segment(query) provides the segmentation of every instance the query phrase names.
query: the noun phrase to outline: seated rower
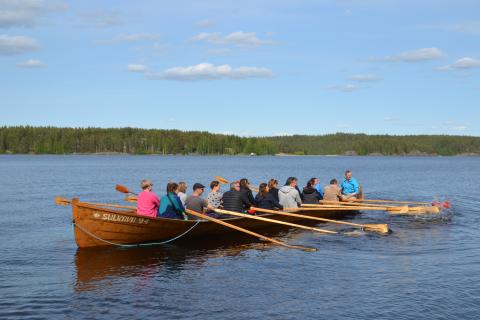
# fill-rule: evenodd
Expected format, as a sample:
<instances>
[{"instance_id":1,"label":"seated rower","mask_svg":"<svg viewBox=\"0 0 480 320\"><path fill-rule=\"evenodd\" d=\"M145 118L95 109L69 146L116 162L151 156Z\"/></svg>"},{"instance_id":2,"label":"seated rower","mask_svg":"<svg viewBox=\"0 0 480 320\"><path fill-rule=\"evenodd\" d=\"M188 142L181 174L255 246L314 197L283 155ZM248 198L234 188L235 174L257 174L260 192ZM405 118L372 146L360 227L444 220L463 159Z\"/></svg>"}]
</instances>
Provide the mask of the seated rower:
<instances>
[{"instance_id":1,"label":"seated rower","mask_svg":"<svg viewBox=\"0 0 480 320\"><path fill-rule=\"evenodd\" d=\"M254 203L254 199L253 194L250 188L250 184L247 178L242 178L240 181L240 192L244 194L246 196L250 203Z\"/></svg>"},{"instance_id":2,"label":"seated rower","mask_svg":"<svg viewBox=\"0 0 480 320\"><path fill-rule=\"evenodd\" d=\"M359 193L359 186L358 182L352 175L352 174L351 170L346 170L345 173L345 177L341 184L342 194L342 200L345 201L356 200Z\"/></svg>"},{"instance_id":3,"label":"seated rower","mask_svg":"<svg viewBox=\"0 0 480 320\"><path fill-rule=\"evenodd\" d=\"M297 189L297 185L298 179L295 177L289 177L286 182L284 186L280 189L278 194L279 196L279 203L285 208L298 208L302 203L300 194Z\"/></svg>"},{"instance_id":4,"label":"seated rower","mask_svg":"<svg viewBox=\"0 0 480 320\"><path fill-rule=\"evenodd\" d=\"M215 208L216 209L220 207L222 198L222 193L220 193L220 182L215 180L210 183L211 192L208 194L207 198L208 204Z\"/></svg>"},{"instance_id":5,"label":"seated rower","mask_svg":"<svg viewBox=\"0 0 480 320\"><path fill-rule=\"evenodd\" d=\"M269 186L265 183L261 183L259 186L259 191L256 196L255 199L255 206L259 208L267 209L272 210L283 209L283 207L275 198L269 191Z\"/></svg>"},{"instance_id":6,"label":"seated rower","mask_svg":"<svg viewBox=\"0 0 480 320\"><path fill-rule=\"evenodd\" d=\"M204 190L205 186L199 183L195 183L193 186L193 191L192 195L187 196L187 198L185 202L186 208L196 212L201 213L203 214L207 209L211 211L215 210L214 209L211 205L209 205L207 200L200 197L204 193ZM216 216L215 212L212 216ZM196 219L196 217L192 217L192 219Z\"/></svg>"},{"instance_id":7,"label":"seated rower","mask_svg":"<svg viewBox=\"0 0 480 320\"><path fill-rule=\"evenodd\" d=\"M314 185L316 190L317 190L323 200L323 198L324 196L322 187L320 183L319 184L319 180L320 179L316 178L315 179Z\"/></svg>"},{"instance_id":8,"label":"seated rower","mask_svg":"<svg viewBox=\"0 0 480 320\"><path fill-rule=\"evenodd\" d=\"M181 201L183 206L185 206L185 201L187 197L186 192L187 188L187 184L184 182L182 181L178 183L178 189L177 194Z\"/></svg>"},{"instance_id":9,"label":"seated rower","mask_svg":"<svg viewBox=\"0 0 480 320\"><path fill-rule=\"evenodd\" d=\"M330 184L324 187L324 200L327 201L334 201L336 202L340 200L342 196L340 190L338 186L338 181L335 179L330 180Z\"/></svg>"},{"instance_id":10,"label":"seated rower","mask_svg":"<svg viewBox=\"0 0 480 320\"><path fill-rule=\"evenodd\" d=\"M316 183L316 180L318 184L318 179L314 178L311 178L307 183L307 184L304 188L302 193L303 193L302 203L307 204L319 204L319 201L322 200L322 197L315 187Z\"/></svg>"},{"instance_id":11,"label":"seated rower","mask_svg":"<svg viewBox=\"0 0 480 320\"><path fill-rule=\"evenodd\" d=\"M238 181L230 183L230 190L223 194L222 202L224 210L228 210L230 211L242 213L249 209L252 204L248 199L244 193L240 192L240 183Z\"/></svg>"},{"instance_id":12,"label":"seated rower","mask_svg":"<svg viewBox=\"0 0 480 320\"><path fill-rule=\"evenodd\" d=\"M277 202L279 201L278 192L279 192L278 185L278 180L274 179L270 179L268 183L269 193L275 198Z\"/></svg>"},{"instance_id":13,"label":"seated rower","mask_svg":"<svg viewBox=\"0 0 480 320\"><path fill-rule=\"evenodd\" d=\"M160 200L156 194L152 192L153 183L149 179L145 179L141 181L141 187L143 191L139 193L137 200L137 214L140 215L150 217L157 217L158 208L160 204Z\"/></svg>"},{"instance_id":14,"label":"seated rower","mask_svg":"<svg viewBox=\"0 0 480 320\"><path fill-rule=\"evenodd\" d=\"M160 200L160 205L158 213L158 217L174 219L179 219L186 220L188 219L184 212L186 210L182 204L181 199L177 196L178 190L178 184L174 182L168 183L166 188L167 194L163 196Z\"/></svg>"}]
</instances>

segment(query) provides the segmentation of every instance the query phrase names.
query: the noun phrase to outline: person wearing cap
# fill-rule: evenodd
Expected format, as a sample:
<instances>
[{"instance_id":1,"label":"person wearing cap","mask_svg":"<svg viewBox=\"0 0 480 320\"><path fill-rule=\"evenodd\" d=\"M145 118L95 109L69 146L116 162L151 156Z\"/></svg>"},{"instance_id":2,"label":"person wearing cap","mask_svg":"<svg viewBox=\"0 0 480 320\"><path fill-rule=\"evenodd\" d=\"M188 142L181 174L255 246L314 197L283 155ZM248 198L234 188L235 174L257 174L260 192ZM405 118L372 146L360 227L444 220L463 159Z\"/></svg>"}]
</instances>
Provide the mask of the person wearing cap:
<instances>
[{"instance_id":1,"label":"person wearing cap","mask_svg":"<svg viewBox=\"0 0 480 320\"><path fill-rule=\"evenodd\" d=\"M160 203L158 196L152 191L153 184L149 179L145 179L141 181L141 187L143 191L139 193L137 200L137 214L140 215L150 217L156 217Z\"/></svg>"},{"instance_id":2,"label":"person wearing cap","mask_svg":"<svg viewBox=\"0 0 480 320\"><path fill-rule=\"evenodd\" d=\"M195 183L193 186L193 192L191 195L187 196L185 203L186 208L193 211L203 214L206 209L213 211L214 207L208 204L208 200L201 198L201 196L204 192L205 186L200 183ZM196 219L193 216L192 219Z\"/></svg>"},{"instance_id":3,"label":"person wearing cap","mask_svg":"<svg viewBox=\"0 0 480 320\"><path fill-rule=\"evenodd\" d=\"M225 210L242 213L251 207L252 204L244 193L240 192L240 183L241 182L237 181L230 184L230 191L225 192L223 195L222 201L224 209Z\"/></svg>"}]
</instances>

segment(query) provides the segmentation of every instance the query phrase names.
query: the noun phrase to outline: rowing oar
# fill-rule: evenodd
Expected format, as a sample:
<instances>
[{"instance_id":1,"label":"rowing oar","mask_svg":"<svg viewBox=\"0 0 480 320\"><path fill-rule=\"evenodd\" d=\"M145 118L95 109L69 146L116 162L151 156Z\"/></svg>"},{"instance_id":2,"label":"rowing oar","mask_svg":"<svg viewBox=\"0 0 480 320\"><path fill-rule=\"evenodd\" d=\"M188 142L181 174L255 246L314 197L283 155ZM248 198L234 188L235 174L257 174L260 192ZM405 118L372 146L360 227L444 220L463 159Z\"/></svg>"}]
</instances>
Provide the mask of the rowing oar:
<instances>
[{"instance_id":1,"label":"rowing oar","mask_svg":"<svg viewBox=\"0 0 480 320\"><path fill-rule=\"evenodd\" d=\"M260 208L255 207L251 207L253 210L261 212L270 213L286 216L314 220L334 223L346 225L361 228L366 231L378 232L386 234L389 233L389 228L387 224L358 224L349 222L333 220L329 219L297 214L282 211L278 211Z\"/></svg>"},{"instance_id":2,"label":"rowing oar","mask_svg":"<svg viewBox=\"0 0 480 320\"><path fill-rule=\"evenodd\" d=\"M220 176L215 176L214 179L218 181L222 184L229 184L230 182L226 179ZM249 186L250 189L257 193L259 192L259 189L253 186Z\"/></svg>"},{"instance_id":3,"label":"rowing oar","mask_svg":"<svg viewBox=\"0 0 480 320\"><path fill-rule=\"evenodd\" d=\"M288 248L297 249L309 252L314 252L318 250L316 248L293 245L290 245L281 241L273 239L251 231L234 225L226 222L219 219L214 218L204 214L199 213L190 209L186 209L186 212L191 215L207 220L211 221L230 228L256 237L260 239L274 243Z\"/></svg>"},{"instance_id":4,"label":"rowing oar","mask_svg":"<svg viewBox=\"0 0 480 320\"><path fill-rule=\"evenodd\" d=\"M373 204L366 204L350 202L340 202L321 200L320 202L323 204L330 205L350 207L376 207L380 210L384 210L396 214L403 214L411 212L416 213L440 213L440 208L432 206L426 207L427 206L415 207L410 207L407 205L400 206L396 206ZM314 204L315 205L307 205L310 206L318 206Z\"/></svg>"},{"instance_id":5,"label":"rowing oar","mask_svg":"<svg viewBox=\"0 0 480 320\"><path fill-rule=\"evenodd\" d=\"M86 202L81 202L84 204L92 205L96 206L105 207L110 207L119 208L136 210L136 207L132 206L117 205L113 204L98 203ZM71 204L71 200L58 196L56 197L55 198L55 204L65 206Z\"/></svg>"},{"instance_id":6,"label":"rowing oar","mask_svg":"<svg viewBox=\"0 0 480 320\"><path fill-rule=\"evenodd\" d=\"M122 185L117 184L115 187L116 190L122 193L128 194L137 195L136 193L132 192L126 187Z\"/></svg>"},{"instance_id":7,"label":"rowing oar","mask_svg":"<svg viewBox=\"0 0 480 320\"><path fill-rule=\"evenodd\" d=\"M250 219L258 220L272 223L284 225L297 228L308 230L316 232L332 234L338 234L338 232L327 230L311 227L306 226L292 223L281 221L253 215L240 213L226 210L218 209L213 210L218 213L226 214L245 218Z\"/></svg>"},{"instance_id":8,"label":"rowing oar","mask_svg":"<svg viewBox=\"0 0 480 320\"><path fill-rule=\"evenodd\" d=\"M431 203L426 202L422 202L402 201L391 200L375 199L358 199L354 200L350 200L350 201L355 202L365 202L380 203L401 204L422 205L430 205L436 207L442 207L446 209L450 208L451 206L450 202L448 201L439 202L435 201Z\"/></svg>"}]
</instances>

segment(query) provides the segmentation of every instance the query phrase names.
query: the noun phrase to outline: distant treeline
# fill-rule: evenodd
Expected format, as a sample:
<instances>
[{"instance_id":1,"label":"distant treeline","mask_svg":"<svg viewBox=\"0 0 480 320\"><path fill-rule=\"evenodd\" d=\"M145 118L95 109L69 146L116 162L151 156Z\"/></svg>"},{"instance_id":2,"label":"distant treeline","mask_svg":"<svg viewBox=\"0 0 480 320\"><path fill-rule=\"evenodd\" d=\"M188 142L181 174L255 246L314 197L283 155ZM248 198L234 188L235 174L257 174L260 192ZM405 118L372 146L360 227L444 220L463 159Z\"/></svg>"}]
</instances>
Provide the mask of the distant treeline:
<instances>
[{"instance_id":1,"label":"distant treeline","mask_svg":"<svg viewBox=\"0 0 480 320\"><path fill-rule=\"evenodd\" d=\"M0 127L0 154L54 154L101 153L158 154L197 154L201 155L244 154L272 155L281 153L303 155L403 155L441 155L480 154L480 137L435 135L416 135L402 136L351 134L341 133L318 136L299 135L271 137L241 137L233 135L214 134L206 132L128 128L69 128L18 126L8 127Z\"/></svg>"}]
</instances>

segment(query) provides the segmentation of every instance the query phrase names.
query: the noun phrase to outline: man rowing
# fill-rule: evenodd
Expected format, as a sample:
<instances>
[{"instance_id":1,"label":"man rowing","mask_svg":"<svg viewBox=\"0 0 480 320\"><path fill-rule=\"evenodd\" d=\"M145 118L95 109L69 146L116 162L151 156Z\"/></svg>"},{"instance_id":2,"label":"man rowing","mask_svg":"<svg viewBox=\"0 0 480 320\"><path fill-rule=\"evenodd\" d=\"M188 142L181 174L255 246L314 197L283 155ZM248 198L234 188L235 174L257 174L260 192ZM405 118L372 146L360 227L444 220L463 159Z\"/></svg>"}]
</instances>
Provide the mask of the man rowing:
<instances>
[{"instance_id":1,"label":"man rowing","mask_svg":"<svg viewBox=\"0 0 480 320\"><path fill-rule=\"evenodd\" d=\"M359 192L359 186L358 182L352 175L352 171L350 170L346 170L345 173L345 177L341 184L342 194L342 200L347 201L351 200L355 200L358 198Z\"/></svg>"},{"instance_id":2,"label":"man rowing","mask_svg":"<svg viewBox=\"0 0 480 320\"><path fill-rule=\"evenodd\" d=\"M340 189L338 186L338 182L335 178L330 181L330 184L324 187L324 192L323 199L326 201L334 201L336 202L340 200L342 196L341 193Z\"/></svg>"},{"instance_id":3,"label":"man rowing","mask_svg":"<svg viewBox=\"0 0 480 320\"><path fill-rule=\"evenodd\" d=\"M230 190L224 193L222 200L224 210L242 213L249 209L252 204L246 196L245 194L240 191L240 183L238 181L230 183Z\"/></svg>"},{"instance_id":4,"label":"man rowing","mask_svg":"<svg viewBox=\"0 0 480 320\"><path fill-rule=\"evenodd\" d=\"M195 183L193 186L193 192L191 195L187 196L185 203L186 208L196 212L201 213L203 214L207 209L210 211L214 211L214 207L210 205L206 199L201 198L201 196L204 192L205 186L200 183ZM212 214L215 215L217 214Z\"/></svg>"}]
</instances>

